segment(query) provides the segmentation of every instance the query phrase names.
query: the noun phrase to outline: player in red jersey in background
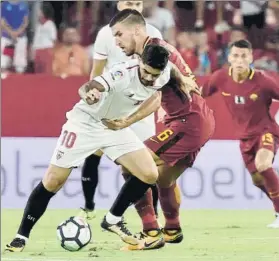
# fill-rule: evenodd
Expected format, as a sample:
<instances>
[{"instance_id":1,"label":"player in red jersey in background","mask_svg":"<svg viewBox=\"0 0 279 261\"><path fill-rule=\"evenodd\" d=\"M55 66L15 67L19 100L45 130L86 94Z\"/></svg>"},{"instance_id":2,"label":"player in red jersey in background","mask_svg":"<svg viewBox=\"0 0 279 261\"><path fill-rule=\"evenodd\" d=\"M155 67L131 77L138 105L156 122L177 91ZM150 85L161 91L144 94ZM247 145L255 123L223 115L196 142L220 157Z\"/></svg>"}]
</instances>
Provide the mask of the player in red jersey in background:
<instances>
[{"instance_id":1,"label":"player in red jersey in background","mask_svg":"<svg viewBox=\"0 0 279 261\"><path fill-rule=\"evenodd\" d=\"M230 68L221 69L215 72L204 85L202 90L203 96L208 97L220 90L222 96L235 124L237 133L240 140L240 148L243 159L247 168L251 175L254 185L261 189L273 202L276 214L276 220L267 227L274 228L279 228L279 178L272 166L275 154L278 148L279 140L279 127L269 113L269 109L273 99L279 100L279 84L272 78L262 71L257 71L251 68L253 60L251 44L246 40L241 40L230 44L228 60L230 64Z\"/></svg>"},{"instance_id":2,"label":"player in red jersey in background","mask_svg":"<svg viewBox=\"0 0 279 261\"><path fill-rule=\"evenodd\" d=\"M166 112L164 124L165 130L152 137L145 142L158 166L160 176L158 180L159 198L166 222L164 227L161 231L157 223L156 217L152 205L152 195L150 190L145 195L136 205L143 222L143 243L136 246L127 246L128 249L138 250L147 248L153 242L149 240L147 245L146 238L159 237L163 234L166 242L171 243L178 243L182 241L183 237L179 219L180 196L180 192L176 184L176 180L187 168L192 166L197 155L201 148L210 138L214 131L215 123L212 111L208 107L204 99L199 94L193 93L190 97L184 85L190 85L195 88L198 88L193 75L191 71L179 53L175 48L164 41L156 38L150 38L146 33L144 19L141 14L133 10L126 10L121 12L113 18L110 24L116 42L128 56L136 54L141 55L145 47L151 44L157 44L166 48L170 54L169 60L173 65L173 69L171 73L171 80L161 89L162 95L161 105ZM129 126L133 122L127 122L125 118L117 120L105 122L108 127L112 129L120 129ZM136 119L138 115L148 115L148 111L146 106L142 106L139 110L134 113Z\"/></svg>"}]
</instances>

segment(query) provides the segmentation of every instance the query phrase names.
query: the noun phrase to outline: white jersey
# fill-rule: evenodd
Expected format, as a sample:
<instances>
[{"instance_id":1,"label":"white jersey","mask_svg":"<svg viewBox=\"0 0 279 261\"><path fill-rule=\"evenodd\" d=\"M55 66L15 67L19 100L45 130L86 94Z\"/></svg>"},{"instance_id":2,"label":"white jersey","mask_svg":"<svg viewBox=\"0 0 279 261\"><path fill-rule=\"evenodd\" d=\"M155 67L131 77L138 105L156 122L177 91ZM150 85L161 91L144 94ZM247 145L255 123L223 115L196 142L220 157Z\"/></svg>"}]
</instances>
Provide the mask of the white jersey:
<instances>
[{"instance_id":1,"label":"white jersey","mask_svg":"<svg viewBox=\"0 0 279 261\"><path fill-rule=\"evenodd\" d=\"M110 68L116 63L127 61L131 59L132 57L127 57L121 48L117 46L110 27L106 24L99 32L96 39L94 46L94 53L93 58L99 60L103 60L107 59L107 64L106 62L105 70L108 70ZM162 36L158 29L157 29L151 25L147 24L146 25L146 29L148 36L152 37L153 38L158 38L162 39Z\"/></svg>"},{"instance_id":2,"label":"white jersey","mask_svg":"<svg viewBox=\"0 0 279 261\"><path fill-rule=\"evenodd\" d=\"M74 106L73 110L67 114L67 119L71 118L76 121L80 120L75 117L75 111L81 111L99 121L102 119L117 119L122 117L126 117L136 111L142 102L151 97L157 90L162 88L170 79L170 75L171 65L169 64L156 81L153 87L147 87L142 84L139 78L139 59L134 59L126 62L115 64L108 72L104 72L101 76L96 77L94 80L100 83L106 88L105 92L101 93L101 99L95 104L89 105L82 100Z\"/></svg>"},{"instance_id":3,"label":"white jersey","mask_svg":"<svg viewBox=\"0 0 279 261\"><path fill-rule=\"evenodd\" d=\"M115 131L106 128L102 123L100 119L113 119L127 116L135 111L143 101L147 99L159 89L163 87L169 80L170 76L170 65L165 69L152 87L145 87L140 81L138 72L139 64L138 58L127 62L114 65L108 72L104 72L101 76L95 78L95 80L104 86L105 90L102 94L100 100L95 104L89 105L83 101L78 102L71 111L67 113L67 122L63 125L62 130L51 160L51 164L65 168L71 168L79 165L90 155L100 150L104 152L113 162L123 155L146 147L140 138L130 127Z\"/></svg>"}]
</instances>

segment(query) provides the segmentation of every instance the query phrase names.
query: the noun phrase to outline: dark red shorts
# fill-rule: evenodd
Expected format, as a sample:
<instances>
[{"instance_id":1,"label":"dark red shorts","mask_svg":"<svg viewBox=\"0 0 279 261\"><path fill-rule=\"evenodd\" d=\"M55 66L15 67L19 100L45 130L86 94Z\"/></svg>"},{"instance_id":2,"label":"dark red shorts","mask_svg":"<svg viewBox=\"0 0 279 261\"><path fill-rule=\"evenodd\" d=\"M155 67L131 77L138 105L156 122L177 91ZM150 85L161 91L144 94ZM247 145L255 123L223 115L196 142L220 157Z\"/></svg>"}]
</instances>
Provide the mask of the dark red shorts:
<instances>
[{"instance_id":1,"label":"dark red shorts","mask_svg":"<svg viewBox=\"0 0 279 261\"><path fill-rule=\"evenodd\" d=\"M173 166L178 164L187 167L191 167L193 164L200 150L211 137L213 134L215 127L215 122L213 118L208 125L206 131L203 127L203 131L191 128L186 120L177 120L173 121L168 124L164 125L164 131L158 133L152 137L145 141L145 145L155 153L161 159L165 161L168 165Z\"/></svg>"},{"instance_id":2,"label":"dark red shorts","mask_svg":"<svg viewBox=\"0 0 279 261\"><path fill-rule=\"evenodd\" d=\"M264 148L270 150L275 154L278 149L279 145L279 139L271 133L267 132L266 132L261 135L252 138L242 139L240 141L240 148L243 159L246 167L251 174L257 172L257 170L255 164L255 158L258 150L262 148Z\"/></svg>"}]
</instances>

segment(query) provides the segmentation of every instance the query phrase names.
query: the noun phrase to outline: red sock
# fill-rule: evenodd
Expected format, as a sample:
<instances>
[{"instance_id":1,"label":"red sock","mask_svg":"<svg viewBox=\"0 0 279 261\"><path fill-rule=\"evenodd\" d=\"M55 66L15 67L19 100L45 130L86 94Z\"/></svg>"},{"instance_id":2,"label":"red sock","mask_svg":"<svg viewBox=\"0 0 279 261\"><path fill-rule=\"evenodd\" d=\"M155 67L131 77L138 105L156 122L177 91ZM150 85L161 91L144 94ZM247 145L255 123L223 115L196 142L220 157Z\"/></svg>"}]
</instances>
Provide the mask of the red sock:
<instances>
[{"instance_id":1,"label":"red sock","mask_svg":"<svg viewBox=\"0 0 279 261\"><path fill-rule=\"evenodd\" d=\"M253 184L257 187L263 192L266 194L269 199L270 199L270 196L265 186L264 178L263 177L259 172L254 172L256 173L252 173L251 175L253 182Z\"/></svg>"},{"instance_id":2,"label":"red sock","mask_svg":"<svg viewBox=\"0 0 279 261\"><path fill-rule=\"evenodd\" d=\"M159 197L162 210L166 220L165 227L167 229L176 229L180 228L179 214L179 210L181 202L180 191L177 185L175 184L168 188L160 188L159 186Z\"/></svg>"},{"instance_id":3,"label":"red sock","mask_svg":"<svg viewBox=\"0 0 279 261\"><path fill-rule=\"evenodd\" d=\"M269 199L271 199L269 194L267 190L264 185L254 185L257 187L263 192L264 192Z\"/></svg>"},{"instance_id":4,"label":"red sock","mask_svg":"<svg viewBox=\"0 0 279 261\"><path fill-rule=\"evenodd\" d=\"M262 172L261 173L264 178L266 188L269 193L270 197L272 201L276 212L279 213L279 178L276 172L271 168L268 169Z\"/></svg>"},{"instance_id":5,"label":"red sock","mask_svg":"<svg viewBox=\"0 0 279 261\"><path fill-rule=\"evenodd\" d=\"M138 213L141 218L143 227L143 230L146 231L155 229L159 229L159 227L156 216L153 206L153 202L152 191L153 190L149 189L148 190L145 194L135 205L135 207Z\"/></svg>"}]
</instances>

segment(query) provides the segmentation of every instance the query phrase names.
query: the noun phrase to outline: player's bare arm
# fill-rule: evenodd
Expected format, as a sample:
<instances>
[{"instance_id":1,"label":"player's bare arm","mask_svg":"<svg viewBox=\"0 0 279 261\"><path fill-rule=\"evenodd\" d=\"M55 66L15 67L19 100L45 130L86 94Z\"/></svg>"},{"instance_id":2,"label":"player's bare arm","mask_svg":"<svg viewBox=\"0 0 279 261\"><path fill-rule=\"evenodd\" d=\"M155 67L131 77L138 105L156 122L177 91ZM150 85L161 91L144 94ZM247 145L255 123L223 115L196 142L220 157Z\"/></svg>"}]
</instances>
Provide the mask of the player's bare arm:
<instances>
[{"instance_id":1,"label":"player's bare arm","mask_svg":"<svg viewBox=\"0 0 279 261\"><path fill-rule=\"evenodd\" d=\"M128 127L133 124L143 119L158 110L161 104L161 92L157 92L150 97L150 98L143 102L139 108L134 113L129 116L125 118L113 120L104 119L102 120L103 124L109 128L109 129L116 130L122 129Z\"/></svg>"},{"instance_id":2,"label":"player's bare arm","mask_svg":"<svg viewBox=\"0 0 279 261\"><path fill-rule=\"evenodd\" d=\"M185 77L174 64L172 67L171 74L171 78L177 79L176 80L177 82L179 87L185 94L189 100L190 101L192 100L191 93L193 92L199 95L201 95L201 93L198 85L195 80L195 78L193 74L189 74L189 76Z\"/></svg>"},{"instance_id":3,"label":"player's bare arm","mask_svg":"<svg viewBox=\"0 0 279 261\"><path fill-rule=\"evenodd\" d=\"M144 102L142 104L138 109L137 111L132 114L127 118L131 125L132 124L141 120L146 117L158 110L161 104L161 92L158 91L155 93L148 99Z\"/></svg>"},{"instance_id":4,"label":"player's bare arm","mask_svg":"<svg viewBox=\"0 0 279 261\"><path fill-rule=\"evenodd\" d=\"M100 60L98 59L93 59L93 65L90 75L90 80L94 79L96 77L101 75L102 74L107 62L107 59Z\"/></svg>"}]
</instances>

